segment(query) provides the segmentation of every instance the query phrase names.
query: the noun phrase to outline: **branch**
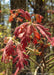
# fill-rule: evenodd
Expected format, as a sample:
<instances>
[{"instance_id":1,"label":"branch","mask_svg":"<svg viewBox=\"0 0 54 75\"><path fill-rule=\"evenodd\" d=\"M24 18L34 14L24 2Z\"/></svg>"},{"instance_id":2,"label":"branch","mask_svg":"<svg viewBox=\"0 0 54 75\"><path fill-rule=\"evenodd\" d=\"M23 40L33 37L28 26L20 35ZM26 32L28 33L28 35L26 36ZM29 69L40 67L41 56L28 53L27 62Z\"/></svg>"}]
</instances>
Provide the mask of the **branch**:
<instances>
[{"instance_id":1,"label":"branch","mask_svg":"<svg viewBox=\"0 0 54 75\"><path fill-rule=\"evenodd\" d=\"M38 66L35 70L34 75L37 75L37 72L39 68Z\"/></svg>"},{"instance_id":2,"label":"branch","mask_svg":"<svg viewBox=\"0 0 54 75\"><path fill-rule=\"evenodd\" d=\"M44 57L45 59L49 57L50 56L54 55L54 53L51 53L49 54Z\"/></svg>"},{"instance_id":3,"label":"branch","mask_svg":"<svg viewBox=\"0 0 54 75\"><path fill-rule=\"evenodd\" d=\"M54 53L51 53L47 55L43 58L46 59L50 56L54 55ZM43 63L43 60L40 62Z\"/></svg>"},{"instance_id":4,"label":"branch","mask_svg":"<svg viewBox=\"0 0 54 75\"><path fill-rule=\"evenodd\" d=\"M45 69L46 67L46 63L43 55L42 59L44 64Z\"/></svg>"},{"instance_id":5,"label":"branch","mask_svg":"<svg viewBox=\"0 0 54 75\"><path fill-rule=\"evenodd\" d=\"M41 68L41 67L35 60L30 57L29 56L30 61L31 61Z\"/></svg>"},{"instance_id":6,"label":"branch","mask_svg":"<svg viewBox=\"0 0 54 75\"><path fill-rule=\"evenodd\" d=\"M48 68L47 71L49 71L53 66L54 68L54 64Z\"/></svg>"},{"instance_id":7,"label":"branch","mask_svg":"<svg viewBox=\"0 0 54 75\"><path fill-rule=\"evenodd\" d=\"M40 52L33 51L35 50L28 47L26 47L26 49L32 52L36 55L38 54L39 56Z\"/></svg>"},{"instance_id":8,"label":"branch","mask_svg":"<svg viewBox=\"0 0 54 75\"><path fill-rule=\"evenodd\" d=\"M42 59L45 67L46 69L46 64L44 56L44 48L42 48Z\"/></svg>"},{"instance_id":9,"label":"branch","mask_svg":"<svg viewBox=\"0 0 54 75\"><path fill-rule=\"evenodd\" d=\"M26 68L24 69L23 69L17 73L20 75L20 73L22 73L23 71L23 74L26 70L30 71L30 70Z\"/></svg>"},{"instance_id":10,"label":"branch","mask_svg":"<svg viewBox=\"0 0 54 75\"><path fill-rule=\"evenodd\" d=\"M54 57L49 60L47 62L46 60L46 64L53 60L54 58Z\"/></svg>"},{"instance_id":11,"label":"branch","mask_svg":"<svg viewBox=\"0 0 54 75\"><path fill-rule=\"evenodd\" d=\"M35 70L34 75L37 75L39 67L39 65ZM45 74L44 73L44 67L41 67L41 75Z\"/></svg>"},{"instance_id":12,"label":"branch","mask_svg":"<svg viewBox=\"0 0 54 75\"><path fill-rule=\"evenodd\" d=\"M50 65L54 64L54 62L50 62L52 63L47 64L47 67Z\"/></svg>"}]
</instances>

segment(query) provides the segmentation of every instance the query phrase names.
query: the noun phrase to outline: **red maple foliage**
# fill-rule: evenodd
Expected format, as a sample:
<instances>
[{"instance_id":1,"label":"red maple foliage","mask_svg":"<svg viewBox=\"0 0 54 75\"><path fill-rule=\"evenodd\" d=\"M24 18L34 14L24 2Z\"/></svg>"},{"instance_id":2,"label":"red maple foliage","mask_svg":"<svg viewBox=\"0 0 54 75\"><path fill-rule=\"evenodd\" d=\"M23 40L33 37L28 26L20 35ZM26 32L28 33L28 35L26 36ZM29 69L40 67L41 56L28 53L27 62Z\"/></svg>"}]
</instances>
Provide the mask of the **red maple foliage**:
<instances>
[{"instance_id":1,"label":"red maple foliage","mask_svg":"<svg viewBox=\"0 0 54 75\"><path fill-rule=\"evenodd\" d=\"M25 60L29 58L28 55L24 54L25 51L20 44L18 46L17 44L17 49L16 50L17 54L15 55L18 55L14 58L13 63L16 63L16 67L17 67L16 71L14 75L15 75L19 72L18 71L24 68L24 64L27 65L28 65L28 61ZM17 63L15 62L18 61Z\"/></svg>"},{"instance_id":2,"label":"red maple foliage","mask_svg":"<svg viewBox=\"0 0 54 75\"><path fill-rule=\"evenodd\" d=\"M2 57L2 61L5 62L6 62L7 59L8 61L10 60L8 60L10 55L13 55L14 51L14 47L13 42L12 40L9 40L5 48L4 47L4 51Z\"/></svg>"},{"instance_id":3,"label":"red maple foliage","mask_svg":"<svg viewBox=\"0 0 54 75\"><path fill-rule=\"evenodd\" d=\"M10 10L11 16L10 14L9 21L9 22L13 21L13 17L14 18L17 20L21 22L24 20L22 19L18 17L16 17L20 14L21 14L20 17L24 17L26 20L31 21L31 19L30 14L26 11L25 11L22 9L17 9L19 10L14 11L16 10ZM15 13L12 12L15 11ZM16 12L17 12L17 13L16 14Z\"/></svg>"},{"instance_id":4,"label":"red maple foliage","mask_svg":"<svg viewBox=\"0 0 54 75\"><path fill-rule=\"evenodd\" d=\"M28 45L32 39L32 41L35 46L38 42L39 41L40 41L42 36L43 37L45 38L46 37L49 42L50 42L53 47L54 45L54 37L52 38L51 39L51 35L48 28L46 28L40 24L42 22L43 17L42 16L38 14L34 15L36 18L37 23L35 22L36 23L32 23L30 14L28 12L21 9L16 9L18 10L13 10L9 11L11 12L11 14L9 18L10 23L12 20L13 22L13 18L17 18L15 19L22 22L21 16L22 17L29 21L30 22L25 22L20 25L21 26L16 27L15 31L14 32L15 37L16 37L20 39L20 45L17 41L16 43L16 38L13 40L14 39L7 41L9 42L5 42L7 43L5 49L4 47L4 51L2 57L2 61L4 62L8 60L8 62L10 58L13 59L13 63L16 63L16 67L17 67L15 74L16 75L17 75L18 71L24 68L24 65L28 65L27 59L29 58L29 57L26 52L26 47L28 47ZM37 49L36 53L37 51L37 55L41 55L42 53L43 52L39 52ZM41 45L40 48L44 45L43 44L39 44ZM20 12L20 17L18 17L18 16ZM15 56L15 58L12 58L12 56ZM15 13L12 12L15 11ZM37 24L38 22L39 24ZM47 45L46 46L47 48Z\"/></svg>"}]
</instances>

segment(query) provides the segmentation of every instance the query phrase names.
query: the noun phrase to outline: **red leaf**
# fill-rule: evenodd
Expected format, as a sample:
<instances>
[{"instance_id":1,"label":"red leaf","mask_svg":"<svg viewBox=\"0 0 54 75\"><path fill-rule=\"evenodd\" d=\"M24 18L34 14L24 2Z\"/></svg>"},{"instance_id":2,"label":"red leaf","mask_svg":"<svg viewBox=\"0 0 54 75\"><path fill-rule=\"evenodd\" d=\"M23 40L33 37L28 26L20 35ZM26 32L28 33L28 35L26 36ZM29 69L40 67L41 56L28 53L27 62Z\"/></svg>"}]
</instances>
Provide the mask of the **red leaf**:
<instances>
[{"instance_id":1,"label":"red leaf","mask_svg":"<svg viewBox=\"0 0 54 75\"><path fill-rule=\"evenodd\" d=\"M37 23L41 23L43 18L44 17L38 14L36 14L36 19Z\"/></svg>"},{"instance_id":2,"label":"red leaf","mask_svg":"<svg viewBox=\"0 0 54 75\"><path fill-rule=\"evenodd\" d=\"M27 33L26 31L27 35L31 35L32 33L32 26L30 25L28 26L27 27Z\"/></svg>"},{"instance_id":3,"label":"red leaf","mask_svg":"<svg viewBox=\"0 0 54 75\"><path fill-rule=\"evenodd\" d=\"M18 9L18 13L21 13L20 17L21 15L21 17L25 17L25 11L22 9Z\"/></svg>"},{"instance_id":4,"label":"red leaf","mask_svg":"<svg viewBox=\"0 0 54 75\"><path fill-rule=\"evenodd\" d=\"M49 36L52 35L48 32L47 31L44 27L44 30L41 25L37 25L37 28L40 30L41 34L47 38L49 38Z\"/></svg>"},{"instance_id":5,"label":"red leaf","mask_svg":"<svg viewBox=\"0 0 54 75\"><path fill-rule=\"evenodd\" d=\"M39 34L34 26L31 27L34 29L32 29L34 33L34 37L36 37L39 41L40 39L40 34Z\"/></svg>"},{"instance_id":6,"label":"red leaf","mask_svg":"<svg viewBox=\"0 0 54 75\"><path fill-rule=\"evenodd\" d=\"M22 14L25 14L25 11L22 9L18 9L18 12Z\"/></svg>"},{"instance_id":7,"label":"red leaf","mask_svg":"<svg viewBox=\"0 0 54 75\"><path fill-rule=\"evenodd\" d=\"M13 21L13 17L14 16L10 15L9 20L9 22Z\"/></svg>"},{"instance_id":8,"label":"red leaf","mask_svg":"<svg viewBox=\"0 0 54 75\"><path fill-rule=\"evenodd\" d=\"M13 48L16 48L15 44L14 46L13 44Z\"/></svg>"},{"instance_id":9,"label":"red leaf","mask_svg":"<svg viewBox=\"0 0 54 75\"><path fill-rule=\"evenodd\" d=\"M23 21L23 19L19 17L16 19L21 22Z\"/></svg>"},{"instance_id":10,"label":"red leaf","mask_svg":"<svg viewBox=\"0 0 54 75\"><path fill-rule=\"evenodd\" d=\"M18 12L22 14L20 16L25 18L26 20L31 21L31 18L29 13L28 12L21 9L18 9Z\"/></svg>"},{"instance_id":11,"label":"red leaf","mask_svg":"<svg viewBox=\"0 0 54 75\"><path fill-rule=\"evenodd\" d=\"M52 44L50 45L54 46L54 38L50 38L51 35L48 31L47 33L47 29L46 29L40 25L38 23L36 26L40 31L41 34L48 39L48 41Z\"/></svg>"},{"instance_id":12,"label":"red leaf","mask_svg":"<svg viewBox=\"0 0 54 75\"><path fill-rule=\"evenodd\" d=\"M54 46L54 37L52 37L50 43L51 41L51 45Z\"/></svg>"},{"instance_id":13,"label":"red leaf","mask_svg":"<svg viewBox=\"0 0 54 75\"><path fill-rule=\"evenodd\" d=\"M25 34L25 29L29 24L29 22L28 22L21 24L18 28L17 26L14 32L14 33L17 38L19 34L24 32ZM23 30L24 30L24 31L23 32Z\"/></svg>"},{"instance_id":14,"label":"red leaf","mask_svg":"<svg viewBox=\"0 0 54 75\"><path fill-rule=\"evenodd\" d=\"M17 55L16 58L14 58L13 63L16 63L16 67L18 68L16 69L15 75L17 74L18 71L24 68L24 63L25 65L28 65L28 62L25 59L28 59L28 55L26 55L24 54L24 50L20 44L17 46L17 50L16 51L17 52ZM16 63L17 62L17 63Z\"/></svg>"},{"instance_id":15,"label":"red leaf","mask_svg":"<svg viewBox=\"0 0 54 75\"><path fill-rule=\"evenodd\" d=\"M28 19L26 20L31 21L31 19L30 15L26 10L25 15L25 19Z\"/></svg>"},{"instance_id":16,"label":"red leaf","mask_svg":"<svg viewBox=\"0 0 54 75\"><path fill-rule=\"evenodd\" d=\"M20 26L16 28L14 33L15 35L16 36L21 39L21 43L23 48L25 48L27 46L27 42L30 42L30 36L32 33L32 26L28 24L30 23L28 22L21 24Z\"/></svg>"},{"instance_id":17,"label":"red leaf","mask_svg":"<svg viewBox=\"0 0 54 75\"><path fill-rule=\"evenodd\" d=\"M21 43L24 50L27 45L27 41L26 37L23 37L21 41Z\"/></svg>"},{"instance_id":18,"label":"red leaf","mask_svg":"<svg viewBox=\"0 0 54 75\"><path fill-rule=\"evenodd\" d=\"M38 32L34 32L34 36L39 40L40 40L40 34Z\"/></svg>"},{"instance_id":19,"label":"red leaf","mask_svg":"<svg viewBox=\"0 0 54 75\"><path fill-rule=\"evenodd\" d=\"M9 56L14 54L14 49L13 45L14 47L13 42L12 40L9 40L5 48L4 49L3 55L2 58L2 62L3 60L5 63L6 58L7 60Z\"/></svg>"},{"instance_id":20,"label":"red leaf","mask_svg":"<svg viewBox=\"0 0 54 75\"><path fill-rule=\"evenodd\" d=\"M24 64L27 66L28 65L28 61L24 60Z\"/></svg>"},{"instance_id":21,"label":"red leaf","mask_svg":"<svg viewBox=\"0 0 54 75\"><path fill-rule=\"evenodd\" d=\"M13 14L13 10L10 10L10 13Z\"/></svg>"},{"instance_id":22,"label":"red leaf","mask_svg":"<svg viewBox=\"0 0 54 75\"><path fill-rule=\"evenodd\" d=\"M35 37L34 36L33 43L36 44L37 44L37 41Z\"/></svg>"},{"instance_id":23,"label":"red leaf","mask_svg":"<svg viewBox=\"0 0 54 75\"><path fill-rule=\"evenodd\" d=\"M17 36L21 39L25 36L25 32L24 32L20 34Z\"/></svg>"}]
</instances>

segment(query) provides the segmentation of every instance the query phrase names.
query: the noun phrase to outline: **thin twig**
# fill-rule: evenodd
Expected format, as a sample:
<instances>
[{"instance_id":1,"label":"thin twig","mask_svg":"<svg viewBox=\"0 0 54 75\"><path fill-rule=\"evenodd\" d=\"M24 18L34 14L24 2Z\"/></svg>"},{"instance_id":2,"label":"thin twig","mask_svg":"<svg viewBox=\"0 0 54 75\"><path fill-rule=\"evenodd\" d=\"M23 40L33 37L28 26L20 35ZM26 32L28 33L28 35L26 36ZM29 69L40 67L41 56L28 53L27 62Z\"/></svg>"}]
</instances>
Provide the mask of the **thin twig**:
<instances>
[{"instance_id":1,"label":"thin twig","mask_svg":"<svg viewBox=\"0 0 54 75\"><path fill-rule=\"evenodd\" d=\"M49 60L47 62L46 60L46 64L53 60L54 58L54 57Z\"/></svg>"},{"instance_id":2,"label":"thin twig","mask_svg":"<svg viewBox=\"0 0 54 75\"><path fill-rule=\"evenodd\" d=\"M47 64L47 66L54 64L54 62L50 62L52 63Z\"/></svg>"},{"instance_id":3,"label":"thin twig","mask_svg":"<svg viewBox=\"0 0 54 75\"><path fill-rule=\"evenodd\" d=\"M54 55L54 53L51 53L47 55L44 57L45 60L50 56ZM40 62L43 63L43 60Z\"/></svg>"},{"instance_id":4,"label":"thin twig","mask_svg":"<svg viewBox=\"0 0 54 75\"><path fill-rule=\"evenodd\" d=\"M32 52L36 55L40 53L41 52L35 52L34 49L32 49L28 47L26 47L26 49Z\"/></svg>"},{"instance_id":5,"label":"thin twig","mask_svg":"<svg viewBox=\"0 0 54 75\"><path fill-rule=\"evenodd\" d=\"M54 53L51 53L49 54L44 57L45 59L49 57L50 56L54 55Z\"/></svg>"},{"instance_id":6,"label":"thin twig","mask_svg":"<svg viewBox=\"0 0 54 75\"><path fill-rule=\"evenodd\" d=\"M48 68L47 69L48 72L53 66L54 68L54 64Z\"/></svg>"},{"instance_id":7,"label":"thin twig","mask_svg":"<svg viewBox=\"0 0 54 75\"><path fill-rule=\"evenodd\" d=\"M29 56L30 61L31 61L41 68L41 67L35 60L30 57Z\"/></svg>"}]
</instances>

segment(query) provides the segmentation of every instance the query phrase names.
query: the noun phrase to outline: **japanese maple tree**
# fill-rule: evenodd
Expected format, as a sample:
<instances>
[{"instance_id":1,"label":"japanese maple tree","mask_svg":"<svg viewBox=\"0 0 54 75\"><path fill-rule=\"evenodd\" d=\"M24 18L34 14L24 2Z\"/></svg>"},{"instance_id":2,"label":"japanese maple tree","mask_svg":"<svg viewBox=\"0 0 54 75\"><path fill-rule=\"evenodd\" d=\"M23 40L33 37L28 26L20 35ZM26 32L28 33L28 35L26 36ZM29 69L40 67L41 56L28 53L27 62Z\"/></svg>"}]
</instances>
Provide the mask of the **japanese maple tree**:
<instances>
[{"instance_id":1,"label":"japanese maple tree","mask_svg":"<svg viewBox=\"0 0 54 75\"><path fill-rule=\"evenodd\" d=\"M18 71L22 70L24 67L24 65L28 65L28 61L30 58L29 54L27 53L30 51L32 51L34 55L44 56L43 55L44 50L39 51L40 47L41 48L43 49L48 47L49 45L50 47L50 43L53 47L54 45L54 37L51 38L51 33L50 33L48 28L46 28L42 25L41 24L43 18L44 17L38 14L35 14L31 16L30 15L28 12L29 11L25 11L21 9L16 9L18 10L10 10L11 16L10 14L9 21L12 22L15 17L16 21L16 22L20 22L18 21L23 22L24 18L26 22L25 22L21 24L17 27L16 27L14 32L14 36L9 38L7 37L8 38L4 39L4 42L6 45L4 49L0 49L3 51L2 59L1 59L4 63L8 63L11 59L13 62L13 64L16 63L16 70L14 75L17 75ZM30 46L30 44L33 44L35 47L37 44L41 44L37 47L39 48L32 49ZM44 45L44 41L43 43L42 38L45 39L46 37L47 41L47 44ZM34 16L36 18L34 22L32 22L31 17ZM20 41L15 40L17 39L20 39ZM39 65L37 62L37 67ZM45 65L45 62L43 58L44 63ZM12 57L15 56L15 58ZM14 12L16 13L13 13Z\"/></svg>"}]
</instances>

